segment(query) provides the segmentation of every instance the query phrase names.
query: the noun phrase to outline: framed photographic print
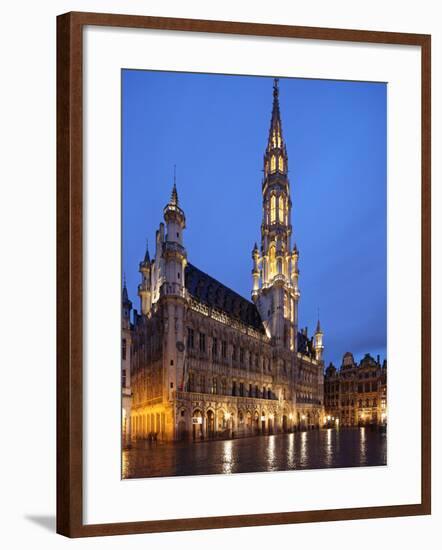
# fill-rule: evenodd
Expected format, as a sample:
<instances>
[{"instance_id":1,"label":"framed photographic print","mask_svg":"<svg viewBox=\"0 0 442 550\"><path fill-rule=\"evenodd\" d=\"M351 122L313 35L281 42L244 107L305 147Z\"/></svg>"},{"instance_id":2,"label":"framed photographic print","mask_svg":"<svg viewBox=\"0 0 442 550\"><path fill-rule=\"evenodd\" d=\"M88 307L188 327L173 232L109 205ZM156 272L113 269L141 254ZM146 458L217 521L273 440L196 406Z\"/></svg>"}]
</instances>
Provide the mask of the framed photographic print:
<instances>
[{"instance_id":1,"label":"framed photographic print","mask_svg":"<svg viewBox=\"0 0 442 550\"><path fill-rule=\"evenodd\" d=\"M69 13L58 17L57 92L58 355L57 360L57 532L74 537L430 514L430 36L426 35L87 13Z\"/></svg>"}]
</instances>

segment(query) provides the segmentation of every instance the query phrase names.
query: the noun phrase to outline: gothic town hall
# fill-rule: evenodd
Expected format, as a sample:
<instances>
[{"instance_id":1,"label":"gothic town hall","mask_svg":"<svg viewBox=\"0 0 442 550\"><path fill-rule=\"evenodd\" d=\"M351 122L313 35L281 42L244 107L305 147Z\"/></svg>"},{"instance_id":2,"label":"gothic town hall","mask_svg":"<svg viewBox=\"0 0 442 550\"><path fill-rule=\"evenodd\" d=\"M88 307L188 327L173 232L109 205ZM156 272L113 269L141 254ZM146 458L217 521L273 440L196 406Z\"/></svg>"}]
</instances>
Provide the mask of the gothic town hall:
<instances>
[{"instance_id":1,"label":"gothic town hall","mask_svg":"<svg viewBox=\"0 0 442 550\"><path fill-rule=\"evenodd\" d=\"M263 205L260 246L255 245L251 253L252 273L251 302L192 264L192 251L185 248L186 216L180 205L175 183L169 201L163 211L164 222L157 229L155 256L151 259L148 251L139 266L141 281L138 288L141 312L133 311L125 284L123 290L122 365L123 438L126 443L132 438L154 438L160 440L195 440L219 437L237 437L293 431L298 428L316 428L324 424L324 393L323 335L319 323L313 336L299 327L298 304L300 297L298 261L299 253L296 244L292 245L291 202L287 151L283 136L279 103L278 79L274 79L273 104L269 134L264 156L264 174L262 184Z\"/></svg>"}]
</instances>

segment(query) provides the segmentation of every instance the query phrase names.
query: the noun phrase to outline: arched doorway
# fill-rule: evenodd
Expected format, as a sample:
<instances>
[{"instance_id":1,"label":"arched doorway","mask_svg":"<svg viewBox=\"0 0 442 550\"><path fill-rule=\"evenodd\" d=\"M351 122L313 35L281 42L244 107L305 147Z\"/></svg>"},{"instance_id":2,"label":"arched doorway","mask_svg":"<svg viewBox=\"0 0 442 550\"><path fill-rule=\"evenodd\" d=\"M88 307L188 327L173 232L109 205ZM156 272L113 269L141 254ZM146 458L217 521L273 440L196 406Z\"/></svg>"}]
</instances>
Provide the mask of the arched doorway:
<instances>
[{"instance_id":1,"label":"arched doorway","mask_svg":"<svg viewBox=\"0 0 442 550\"><path fill-rule=\"evenodd\" d=\"M239 434L243 434L245 431L245 419L244 412L241 410L239 410L238 413L238 423L237 430Z\"/></svg>"},{"instance_id":2,"label":"arched doorway","mask_svg":"<svg viewBox=\"0 0 442 550\"><path fill-rule=\"evenodd\" d=\"M288 431L288 419L286 414L284 414L282 418L282 429L284 433L287 433Z\"/></svg>"},{"instance_id":3,"label":"arched doorway","mask_svg":"<svg viewBox=\"0 0 442 550\"><path fill-rule=\"evenodd\" d=\"M252 434L253 432L253 428L252 415L250 411L248 411L246 415L246 431L248 435Z\"/></svg>"},{"instance_id":4,"label":"arched doorway","mask_svg":"<svg viewBox=\"0 0 442 550\"><path fill-rule=\"evenodd\" d=\"M273 425L273 431L275 434L281 432L280 419L279 415L275 414L274 416Z\"/></svg>"},{"instance_id":5,"label":"arched doorway","mask_svg":"<svg viewBox=\"0 0 442 550\"><path fill-rule=\"evenodd\" d=\"M253 429L255 434L258 434L260 430L260 417L258 411L255 411L254 415L253 424Z\"/></svg>"},{"instance_id":6,"label":"arched doorway","mask_svg":"<svg viewBox=\"0 0 442 550\"><path fill-rule=\"evenodd\" d=\"M266 417L264 412L262 412L261 417L261 431L264 435L266 432Z\"/></svg>"},{"instance_id":7,"label":"arched doorway","mask_svg":"<svg viewBox=\"0 0 442 550\"><path fill-rule=\"evenodd\" d=\"M237 428L235 420L235 415L233 411L230 411L230 417L228 421L229 437L232 436L233 438L234 433Z\"/></svg>"},{"instance_id":8,"label":"arched doorway","mask_svg":"<svg viewBox=\"0 0 442 550\"><path fill-rule=\"evenodd\" d=\"M213 410L208 410L207 413L207 437L212 439L215 435L215 416Z\"/></svg>"},{"instance_id":9,"label":"arched doorway","mask_svg":"<svg viewBox=\"0 0 442 550\"><path fill-rule=\"evenodd\" d=\"M197 409L193 411L192 418L192 434L193 440L198 440L203 438L203 419L202 412Z\"/></svg>"},{"instance_id":10,"label":"arched doorway","mask_svg":"<svg viewBox=\"0 0 442 550\"><path fill-rule=\"evenodd\" d=\"M226 436L229 430L229 424L230 414L221 409L221 410L218 411L217 416L217 432L224 436Z\"/></svg>"},{"instance_id":11,"label":"arched doorway","mask_svg":"<svg viewBox=\"0 0 442 550\"><path fill-rule=\"evenodd\" d=\"M188 417L186 409L182 409L178 411L177 433L176 436L177 441L178 440L182 440L186 439L188 435L187 428L187 419Z\"/></svg>"}]
</instances>

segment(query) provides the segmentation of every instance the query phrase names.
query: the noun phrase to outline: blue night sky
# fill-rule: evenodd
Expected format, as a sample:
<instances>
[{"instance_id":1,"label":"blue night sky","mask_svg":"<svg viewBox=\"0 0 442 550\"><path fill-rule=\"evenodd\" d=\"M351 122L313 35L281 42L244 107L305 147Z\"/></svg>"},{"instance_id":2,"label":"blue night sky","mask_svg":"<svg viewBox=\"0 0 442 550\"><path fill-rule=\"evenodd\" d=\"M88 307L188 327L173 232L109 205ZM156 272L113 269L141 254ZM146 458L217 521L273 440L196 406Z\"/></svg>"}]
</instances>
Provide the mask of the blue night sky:
<instances>
[{"instance_id":1,"label":"blue night sky","mask_svg":"<svg viewBox=\"0 0 442 550\"><path fill-rule=\"evenodd\" d=\"M156 230L162 218L162 210L168 201L173 183L173 165L177 165L177 185L181 207L185 211L187 223L184 240L190 262L248 299L251 291L251 251L255 242L259 245L262 210L261 186L264 150L266 146L271 115L273 82L272 78L124 70L122 74L123 180L123 267L131 300L139 308L136 290L139 280L138 263L143 258L147 239L153 256ZM279 84L283 135L287 146L291 189L293 236L300 251L300 280L299 326L309 326L309 335L314 331L319 310L325 345L325 360L340 365L343 354L350 350L359 361L366 352L386 357L386 121L387 87L382 83L373 83L281 78Z\"/></svg>"}]
</instances>

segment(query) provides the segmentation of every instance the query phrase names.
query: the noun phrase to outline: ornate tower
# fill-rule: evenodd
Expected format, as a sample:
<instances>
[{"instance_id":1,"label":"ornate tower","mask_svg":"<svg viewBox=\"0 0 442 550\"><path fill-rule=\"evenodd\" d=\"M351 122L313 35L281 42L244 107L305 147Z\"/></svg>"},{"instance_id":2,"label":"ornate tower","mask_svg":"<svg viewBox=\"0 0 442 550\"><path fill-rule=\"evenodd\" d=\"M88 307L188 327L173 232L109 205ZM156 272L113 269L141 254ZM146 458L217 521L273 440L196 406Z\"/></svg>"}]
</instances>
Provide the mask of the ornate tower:
<instances>
[{"instance_id":1,"label":"ornate tower","mask_svg":"<svg viewBox=\"0 0 442 550\"><path fill-rule=\"evenodd\" d=\"M184 377L184 342L186 298L185 289L185 269L187 262L187 255L183 242L183 234L185 227L185 216L183 211L180 207L176 185L174 181L171 197L163 212L166 231L162 245L162 257L163 275L157 279L163 281L160 291L160 295L164 325L164 341L165 345L163 357L164 380L163 391L163 397L171 402L175 391L180 385Z\"/></svg>"},{"instance_id":2,"label":"ornate tower","mask_svg":"<svg viewBox=\"0 0 442 550\"><path fill-rule=\"evenodd\" d=\"M132 307L132 302L129 300L125 277L124 276L122 295L122 328L126 330L130 330L130 314Z\"/></svg>"},{"instance_id":3,"label":"ornate tower","mask_svg":"<svg viewBox=\"0 0 442 550\"><path fill-rule=\"evenodd\" d=\"M151 309L152 302L151 281L151 267L152 267L148 248L148 244L146 242L146 250L144 259L139 265L139 271L141 275L141 282L138 287L138 294L140 298L140 308L143 315L148 315Z\"/></svg>"},{"instance_id":4,"label":"ornate tower","mask_svg":"<svg viewBox=\"0 0 442 550\"><path fill-rule=\"evenodd\" d=\"M185 228L185 216L183 211L179 206L178 195L175 182L174 183L170 200L164 209L164 219L166 226L166 230L165 241L163 245L163 254L165 266L165 271L164 275L167 287L166 294L174 294L179 296L183 296L184 288L184 272L187 261L187 256L186 251L183 245L183 232Z\"/></svg>"},{"instance_id":5,"label":"ornate tower","mask_svg":"<svg viewBox=\"0 0 442 550\"><path fill-rule=\"evenodd\" d=\"M322 332L319 319L318 320L316 330L314 335L314 339L315 357L318 362L321 362L323 359L324 346L323 343L323 332Z\"/></svg>"},{"instance_id":6,"label":"ornate tower","mask_svg":"<svg viewBox=\"0 0 442 550\"><path fill-rule=\"evenodd\" d=\"M183 243L183 232L185 228L185 215L179 204L177 189L174 182L170 200L163 210L164 223L160 223L159 228L156 232L156 247L154 260L150 259L149 252L147 246L144 259L139 266L141 277L141 282L138 287L138 292L140 299L140 305L143 315L149 316L153 305L159 301L161 297L167 295L184 296L184 273L187 260L187 255Z\"/></svg>"},{"instance_id":7,"label":"ornate tower","mask_svg":"<svg viewBox=\"0 0 442 550\"><path fill-rule=\"evenodd\" d=\"M264 176L262 184L263 206L263 218L261 226L261 250L254 248L252 253L253 263L253 283L252 298L256 303L267 331L277 346L281 346L296 351L297 317L298 302L300 294L298 287L298 259L299 255L296 245L291 250L291 208L290 187L288 177L288 159L286 147L283 137L280 113L278 79L275 79L273 89L273 106L268 141L264 156Z\"/></svg>"}]
</instances>

